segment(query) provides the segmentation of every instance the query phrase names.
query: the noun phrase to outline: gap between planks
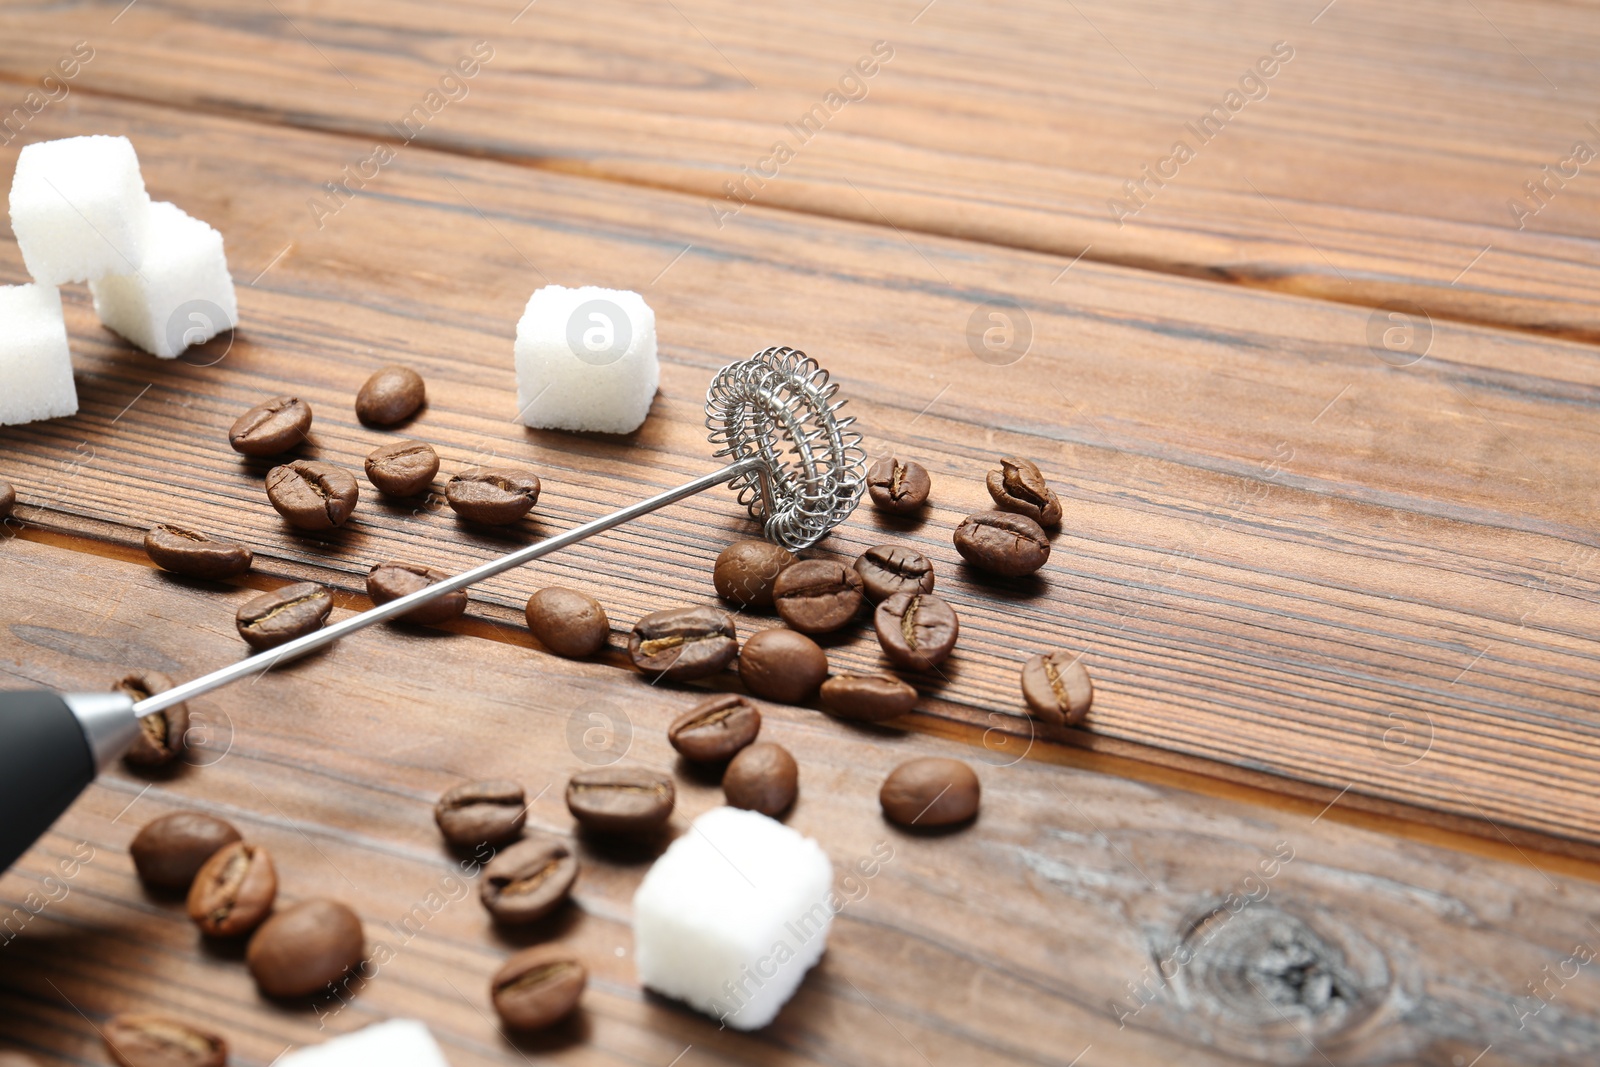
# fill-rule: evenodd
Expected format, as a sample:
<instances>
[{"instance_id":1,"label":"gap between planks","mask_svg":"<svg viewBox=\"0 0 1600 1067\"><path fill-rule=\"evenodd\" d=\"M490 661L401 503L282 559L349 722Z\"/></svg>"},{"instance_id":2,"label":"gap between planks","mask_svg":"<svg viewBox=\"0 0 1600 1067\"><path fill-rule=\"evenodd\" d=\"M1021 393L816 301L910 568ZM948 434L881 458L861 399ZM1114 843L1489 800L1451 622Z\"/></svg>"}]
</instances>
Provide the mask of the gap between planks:
<instances>
[{"instance_id":1,"label":"gap between planks","mask_svg":"<svg viewBox=\"0 0 1600 1067\"><path fill-rule=\"evenodd\" d=\"M1096 253L1092 244L1069 262L1068 269L1080 261L1148 273L1265 291L1288 297L1373 309L1396 295L1382 287L1364 287L1345 298L1333 286L1296 283L1294 277L1239 273L1222 268L1143 256ZM180 106L145 96L79 85L73 92L102 99L289 130L311 132L397 147L393 140L356 125L313 121L294 122L277 113L195 102ZM552 156L514 156L445 142L419 141L406 146L408 151L479 160L584 179L690 197L700 196L695 191L666 182L654 182L588 165L581 159ZM892 228L898 233L965 241L990 247L1068 259L1061 251L1047 244L987 237L978 238L964 232L866 218L841 211L809 210L787 205L767 203L761 209L806 217L813 217L879 229ZM1600 347L1600 336L1584 330L1548 329L1441 308L1428 310L1430 317L1445 321ZM0 69L0 84L33 85L10 71Z\"/></svg>"},{"instance_id":2,"label":"gap between planks","mask_svg":"<svg viewBox=\"0 0 1600 1067\"><path fill-rule=\"evenodd\" d=\"M1348 787L1338 790L1165 751L1131 742L1103 740L1084 730L1085 748L1032 738L1023 758L1103 774L1223 800L1237 801L1340 824L1515 865L1600 883L1600 847L1514 827L1506 831L1488 820L1476 820L1363 795ZM148 568L153 567L143 552L129 545L39 525L35 517L49 513L24 506L14 517L22 522L12 532L23 540ZM947 717L916 711L899 724L917 733L984 749L990 731ZM468 617L437 628L468 638L484 639L527 649L540 647L521 625L510 630L485 616ZM276 575L255 571L223 584L269 591L306 578L302 575ZM333 587L335 606L357 612L373 605L367 597ZM614 647L593 662L618 670L632 670L621 650ZM503 610L474 602L477 612Z\"/></svg>"}]
</instances>

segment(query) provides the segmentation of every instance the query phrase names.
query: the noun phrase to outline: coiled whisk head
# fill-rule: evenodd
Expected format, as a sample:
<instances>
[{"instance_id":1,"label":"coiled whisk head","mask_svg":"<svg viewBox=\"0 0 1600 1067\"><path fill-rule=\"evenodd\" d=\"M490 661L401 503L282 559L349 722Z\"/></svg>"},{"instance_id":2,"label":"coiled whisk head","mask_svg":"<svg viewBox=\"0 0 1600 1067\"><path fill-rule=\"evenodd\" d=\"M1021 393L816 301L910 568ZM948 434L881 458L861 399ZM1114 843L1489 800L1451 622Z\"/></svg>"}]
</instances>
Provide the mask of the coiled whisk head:
<instances>
[{"instance_id":1,"label":"coiled whisk head","mask_svg":"<svg viewBox=\"0 0 1600 1067\"><path fill-rule=\"evenodd\" d=\"M763 527L767 538L792 551L812 546L853 512L864 490L866 458L859 433L851 429L855 418L837 414L845 401L834 399L838 387L813 359L790 347L772 347L720 370L708 389L706 408L709 439L717 448L715 455L736 462L758 457L761 465L730 480L742 503Z\"/></svg>"}]
</instances>

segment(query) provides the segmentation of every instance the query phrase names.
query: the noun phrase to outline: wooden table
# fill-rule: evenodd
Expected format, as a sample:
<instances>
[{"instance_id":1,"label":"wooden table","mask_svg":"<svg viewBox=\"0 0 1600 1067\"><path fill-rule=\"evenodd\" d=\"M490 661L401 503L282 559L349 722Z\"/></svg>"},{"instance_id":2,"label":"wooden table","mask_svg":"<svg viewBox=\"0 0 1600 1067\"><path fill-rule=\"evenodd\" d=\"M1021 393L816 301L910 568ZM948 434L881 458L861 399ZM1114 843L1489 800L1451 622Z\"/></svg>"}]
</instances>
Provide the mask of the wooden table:
<instances>
[{"instance_id":1,"label":"wooden table","mask_svg":"<svg viewBox=\"0 0 1600 1067\"><path fill-rule=\"evenodd\" d=\"M899 522L864 508L816 552L844 559L891 540L929 554L962 621L963 642L906 724L864 731L805 708L771 707L766 731L800 759L803 795L787 822L819 840L840 869L886 845L894 855L838 918L826 957L773 1027L740 1036L639 988L633 966L628 902L650 859L585 843L574 907L522 938L493 930L431 826L431 801L466 776L512 776L538 795L529 822L566 834L562 784L601 748L679 774L678 831L722 794L675 764L663 727L707 688L651 686L615 650L580 663L545 654L519 621L529 591L557 583L597 595L621 635L645 611L712 601L710 561L752 526L725 494L708 494L484 585L449 633L386 629L192 704L205 732L184 767L155 777L115 768L1 882L0 1039L49 1063L105 1063L95 1028L114 1012L164 1009L225 1032L241 1065L388 1017L426 1019L456 1066L550 1061L579 1064L1592 1064L1600 1051L1600 543L1594 513L1600 490L1600 195L1573 143L1600 148L1600 17L1553 1L1402 4L810 3L425 2L95 0L15 6L0 14L0 175L30 142L94 132L132 137L150 189L225 233L244 325L176 362L156 362L98 326L84 286L64 290L82 410L73 418L0 430L0 472L20 496L0 552L0 669L7 685L95 689L135 666L194 676L242 654L231 613L252 592L311 577L336 589L340 614L363 607L366 568L402 556L454 571L710 470L700 399L716 367L774 342L806 348L838 377L873 451L919 459L936 479L927 516ZM277 855L287 900L333 895L355 907L388 961L348 998L284 1006L259 999L234 949L201 943L176 904L140 889L126 851L139 825L181 807L221 813ZM437 446L447 474L494 460L536 467L547 487L533 519L504 535L459 526L436 496L405 507L369 496L336 534L295 534L265 505L259 464L226 448L226 426L259 398L296 391L318 416L306 455L351 467L393 434L361 426L350 402L371 371L396 361L426 376L430 406L405 432ZM527 294L548 283L636 289L657 312L663 383L645 427L623 438L528 431L516 423L510 339ZM988 582L961 566L949 534L986 500L983 473L1012 452L1041 463L1068 515L1037 581ZM593 968L581 1015L549 1035L510 1042L487 1013L486 978L514 947L548 939L571 945ZM982 817L954 835L908 835L882 822L874 794L889 767L929 752L968 758L984 782ZM1025 716L1015 681L1023 657L1052 646L1082 650L1098 692L1084 729L1049 729ZM250 543L258 562L240 583L194 583L153 571L137 545L163 520ZM868 626L827 643L835 670L883 665ZM15 243L0 241L0 283L26 280ZM996 350L978 340L998 309L1012 332ZM746 612L744 635L776 620Z\"/></svg>"}]
</instances>

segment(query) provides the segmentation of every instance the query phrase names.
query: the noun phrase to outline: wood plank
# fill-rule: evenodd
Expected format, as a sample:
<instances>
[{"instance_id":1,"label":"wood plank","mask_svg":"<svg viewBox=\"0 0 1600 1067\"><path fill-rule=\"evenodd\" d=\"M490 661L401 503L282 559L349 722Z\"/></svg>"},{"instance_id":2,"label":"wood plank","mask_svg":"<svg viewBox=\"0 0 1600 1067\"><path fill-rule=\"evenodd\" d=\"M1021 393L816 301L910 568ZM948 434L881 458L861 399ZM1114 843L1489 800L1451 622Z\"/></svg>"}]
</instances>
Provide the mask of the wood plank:
<instances>
[{"instance_id":1,"label":"wood plank","mask_svg":"<svg viewBox=\"0 0 1600 1067\"><path fill-rule=\"evenodd\" d=\"M1571 150L1578 140L1600 151L1596 97L1600 15L1556 0L1313 4L1165 2L979 5L955 3L745 5L719 0L666 4L503 0L466 4L283 1L269 11L191 0L124 8L124 0L25 6L0 13L0 63L18 101L81 38L96 51L73 87L400 141L395 129L480 39L495 55L460 100L413 127L418 143L698 194L708 217L752 198L759 204L1251 285L1369 306L1409 299L1433 316L1600 339L1600 199ZM863 87L866 97L829 113L826 96L880 40L894 55ZM1231 116L1225 98L1263 57L1276 74ZM821 104L820 133L800 135L789 127ZM1214 133L1189 129L1215 108L1227 123ZM1181 167L1170 162L1179 140L1196 155ZM1276 41L1294 54L1273 68ZM786 162L773 151L781 139L795 154Z\"/></svg>"},{"instance_id":2,"label":"wood plank","mask_svg":"<svg viewBox=\"0 0 1600 1067\"><path fill-rule=\"evenodd\" d=\"M1427 359L1400 369L1373 356L1360 310L1084 263L1059 282L1060 260L752 209L741 228L712 229L693 199L412 150L320 232L301 216L304 198L351 156L349 140L90 99L39 119L38 136L127 130L141 147L151 188L223 229L241 285L246 327L195 360L160 363L130 351L95 324L82 292L67 292L84 411L75 418L0 432L22 521L135 543L155 521L177 521L251 544L265 575L317 575L352 590L375 561L415 555L452 572L708 471L698 399L716 366L773 342L801 344L838 374L875 452L896 449L929 465L937 501L923 523L889 522L865 508L823 548L846 557L891 538L934 558L942 589L963 617L963 648L938 675L917 679L934 713L1027 737L1040 732L1021 711L1015 670L1033 649L1083 648L1100 690L1088 730L1057 734L1084 744L1146 745L1154 757L1211 760L1221 775L1278 775L1362 802L1404 803L1469 820L1496 839L1528 830L1591 846L1600 836L1596 756L1596 575L1594 425L1600 366L1583 346L1441 324ZM243 463L222 442L232 418L259 398L296 390L318 411L310 454L353 468L383 439L354 420L350 399L370 370L397 359L418 367L433 388L429 411L406 432L439 446L446 475L491 457L535 466L548 485L535 520L513 535L464 530L437 502L421 511L368 499L338 535L308 538L286 529L262 498L263 464ZM663 343L663 388L645 428L625 439L523 431L515 422L509 336L529 290L546 280L638 288L656 309ZM542 584L569 584L599 595L620 630L651 609L710 600L709 565L724 543L751 530L726 495L710 494L485 585L474 597L484 618L513 625L527 592ZM987 503L981 477L1001 453L1032 454L1061 489L1070 513L1048 568L1034 584L989 583L962 567L949 538L961 516ZM1025 359L1000 367L974 357L963 331L979 302L1008 294L1022 300L1034 337ZM835 668L882 665L869 628L863 623L828 645ZM14 246L1 246L0 269L21 276Z\"/></svg>"},{"instance_id":3,"label":"wood plank","mask_svg":"<svg viewBox=\"0 0 1600 1067\"><path fill-rule=\"evenodd\" d=\"M883 824L874 797L883 773L905 757L972 752L915 734L854 729L802 708L769 707L763 735L790 747L802 766L802 797L787 821L822 843L840 870L886 845L894 855L848 893L824 962L772 1029L740 1036L641 991L634 978L628 905L646 864L584 841L575 908L535 933L580 952L595 972L580 1021L544 1042L510 1047L483 1014L486 977L517 944L495 934L438 839L429 814L434 796L466 775L510 775L538 794L529 823L551 833L573 830L559 797L566 778L594 753L570 742L569 723L597 712L628 728L627 761L674 770L664 725L696 698L614 670L486 640L378 628L309 660L195 701L190 710L209 732L188 766L152 780L113 769L0 884L0 915L48 887L56 897L0 953L0 1033L54 1063L101 1062L91 1024L118 1010L183 1013L227 1033L242 1065L267 1065L287 1047L400 1014L427 1020L458 1067L521 1062L525 1053L571 1064L732 1063L907 1065L1121 1063L1449 1063L1453 1054L1493 1064L1583 1064L1600 1041L1600 992L1572 974L1574 945L1594 945L1600 867L1540 858L1542 869L1472 857L1307 816L1210 798L1043 761L979 764L985 805L976 825L951 835L908 835ZM345 1001L325 997L306 1008L262 1003L233 952L204 949L176 903L148 896L134 878L125 846L144 821L183 807L224 815L276 856L286 900L330 895L350 903L394 957ZM3 548L8 594L0 604L0 685L91 688L133 665L194 673L238 654L238 640L215 624L251 591L175 580L149 568L12 538ZM680 770L675 832L720 799L719 789ZM1291 992L1297 950L1337 977L1339 991L1325 1001ZM1150 978L1200 918L1221 910L1191 943L1194 961ZM1240 976L1287 997L1270 1009ZM450 902L415 912L431 890ZM84 861L63 881L61 862Z\"/></svg>"}]
</instances>

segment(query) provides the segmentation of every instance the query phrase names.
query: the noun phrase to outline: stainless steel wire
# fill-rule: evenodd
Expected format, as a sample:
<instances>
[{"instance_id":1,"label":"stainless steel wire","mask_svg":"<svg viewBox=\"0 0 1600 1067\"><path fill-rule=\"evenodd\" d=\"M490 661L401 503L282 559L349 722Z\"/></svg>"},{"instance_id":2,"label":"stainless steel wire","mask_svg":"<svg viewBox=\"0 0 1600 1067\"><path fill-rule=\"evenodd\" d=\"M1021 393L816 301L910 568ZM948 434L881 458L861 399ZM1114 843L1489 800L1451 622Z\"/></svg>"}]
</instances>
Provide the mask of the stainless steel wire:
<instances>
[{"instance_id":1,"label":"stainless steel wire","mask_svg":"<svg viewBox=\"0 0 1600 1067\"><path fill-rule=\"evenodd\" d=\"M851 514L865 486L865 455L851 418L837 415L844 402L836 399L837 387L814 361L794 349L774 347L722 368L707 391L706 413L716 457L731 460L722 469L389 602L135 703L134 714L143 717L247 676L260 674L370 625L399 616L438 597L462 589L719 484L730 484L769 538L793 550L812 545Z\"/></svg>"},{"instance_id":2,"label":"stainless steel wire","mask_svg":"<svg viewBox=\"0 0 1600 1067\"><path fill-rule=\"evenodd\" d=\"M844 402L836 399L837 385L817 363L802 352L788 347L772 347L722 369L713 379L707 394L706 421L715 456L736 462L759 457L762 467L736 476L729 482L769 539L793 551L810 547L851 515L865 488L865 454L852 417L838 414Z\"/></svg>"}]
</instances>

